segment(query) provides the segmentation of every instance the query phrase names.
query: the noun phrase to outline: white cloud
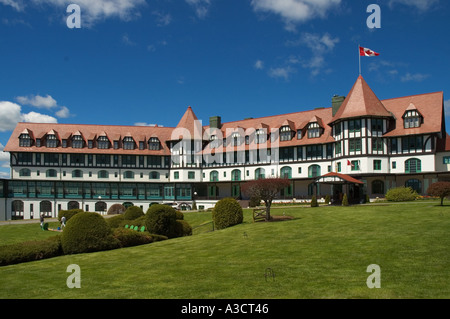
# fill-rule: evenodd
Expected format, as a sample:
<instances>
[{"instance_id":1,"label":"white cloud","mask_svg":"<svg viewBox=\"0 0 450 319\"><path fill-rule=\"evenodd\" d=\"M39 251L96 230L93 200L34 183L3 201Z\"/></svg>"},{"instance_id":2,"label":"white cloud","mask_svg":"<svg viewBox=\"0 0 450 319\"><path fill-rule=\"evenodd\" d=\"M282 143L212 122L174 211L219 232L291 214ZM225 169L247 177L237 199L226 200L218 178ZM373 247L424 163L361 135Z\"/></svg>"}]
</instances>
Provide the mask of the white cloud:
<instances>
[{"instance_id":1,"label":"white cloud","mask_svg":"<svg viewBox=\"0 0 450 319\"><path fill-rule=\"evenodd\" d=\"M268 73L270 77L275 78L282 78L287 81L288 81L291 75L291 74L296 73L296 69L289 65L287 66L275 68L271 68Z\"/></svg>"},{"instance_id":2,"label":"white cloud","mask_svg":"<svg viewBox=\"0 0 450 319\"><path fill-rule=\"evenodd\" d=\"M390 0L389 4L391 7L396 4L401 4L415 7L421 11L426 11L439 2L439 0Z\"/></svg>"},{"instance_id":3,"label":"white cloud","mask_svg":"<svg viewBox=\"0 0 450 319\"><path fill-rule=\"evenodd\" d=\"M264 62L261 60L257 60L254 65L254 68L260 70L264 68Z\"/></svg>"},{"instance_id":4,"label":"white cloud","mask_svg":"<svg viewBox=\"0 0 450 319\"><path fill-rule=\"evenodd\" d=\"M184 0L195 9L196 14L198 18L203 19L207 16L211 2L210 0Z\"/></svg>"},{"instance_id":5,"label":"white cloud","mask_svg":"<svg viewBox=\"0 0 450 319\"><path fill-rule=\"evenodd\" d=\"M164 127L161 125L153 124L149 124L145 122L138 122L133 125L135 126L141 126L154 127L158 126L159 127Z\"/></svg>"},{"instance_id":6,"label":"white cloud","mask_svg":"<svg viewBox=\"0 0 450 319\"><path fill-rule=\"evenodd\" d=\"M0 101L0 132L12 131L15 127L18 122L26 122L49 123L57 123L57 119L51 116L39 113L31 112L23 115L20 105L7 101Z\"/></svg>"},{"instance_id":7,"label":"white cloud","mask_svg":"<svg viewBox=\"0 0 450 319\"><path fill-rule=\"evenodd\" d=\"M0 145L0 162L5 162L7 161L9 165L9 163L10 157L8 152L3 152L4 146L1 142Z\"/></svg>"},{"instance_id":8,"label":"white cloud","mask_svg":"<svg viewBox=\"0 0 450 319\"><path fill-rule=\"evenodd\" d=\"M251 4L255 12L270 12L280 16L286 24L286 29L289 31L295 31L295 24L304 22L317 17L324 18L329 11L340 4L342 0L252 0Z\"/></svg>"},{"instance_id":9,"label":"white cloud","mask_svg":"<svg viewBox=\"0 0 450 319\"><path fill-rule=\"evenodd\" d=\"M172 16L169 14L165 14L161 12L157 11L153 11L152 13L156 18L156 20L157 26L162 27L169 25L172 21Z\"/></svg>"},{"instance_id":10,"label":"white cloud","mask_svg":"<svg viewBox=\"0 0 450 319\"><path fill-rule=\"evenodd\" d=\"M130 46L135 46L136 44L135 42L131 40L127 33L126 33L122 35L122 42L127 45Z\"/></svg>"},{"instance_id":11,"label":"white cloud","mask_svg":"<svg viewBox=\"0 0 450 319\"><path fill-rule=\"evenodd\" d=\"M24 9L24 5L22 0L0 0L0 4L6 5L11 7L18 11L23 11Z\"/></svg>"},{"instance_id":12,"label":"white cloud","mask_svg":"<svg viewBox=\"0 0 450 319\"><path fill-rule=\"evenodd\" d=\"M20 103L24 105L31 105L38 108L43 108L50 109L57 106L57 102L54 98L47 94L48 95L44 97L39 95L21 96L15 98Z\"/></svg>"},{"instance_id":13,"label":"white cloud","mask_svg":"<svg viewBox=\"0 0 450 319\"><path fill-rule=\"evenodd\" d=\"M412 81L417 82L421 82L428 78L430 76L429 74L415 73L416 74L407 73L407 74L401 77L401 81L404 82L408 82Z\"/></svg>"},{"instance_id":14,"label":"white cloud","mask_svg":"<svg viewBox=\"0 0 450 319\"><path fill-rule=\"evenodd\" d=\"M444 104L445 112L447 117L450 117L450 99L446 100L445 99Z\"/></svg>"},{"instance_id":15,"label":"white cloud","mask_svg":"<svg viewBox=\"0 0 450 319\"><path fill-rule=\"evenodd\" d=\"M55 115L60 118L69 118L71 115L70 111L67 107L63 106L62 106L59 111L56 112Z\"/></svg>"}]
</instances>

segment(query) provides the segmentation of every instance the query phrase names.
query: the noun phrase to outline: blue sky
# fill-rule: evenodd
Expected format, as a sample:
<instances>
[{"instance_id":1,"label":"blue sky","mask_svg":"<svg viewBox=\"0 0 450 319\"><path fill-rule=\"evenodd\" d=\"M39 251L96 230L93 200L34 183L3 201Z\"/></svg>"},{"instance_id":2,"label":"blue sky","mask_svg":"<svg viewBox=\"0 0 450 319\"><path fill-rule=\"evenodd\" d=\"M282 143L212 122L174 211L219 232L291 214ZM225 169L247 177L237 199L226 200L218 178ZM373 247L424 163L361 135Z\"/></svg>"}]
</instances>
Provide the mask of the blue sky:
<instances>
[{"instance_id":1,"label":"blue sky","mask_svg":"<svg viewBox=\"0 0 450 319\"><path fill-rule=\"evenodd\" d=\"M443 91L450 122L450 82L448 77L450 44L448 40L450 3L444 0L185 0L0 0L0 151L5 145L17 121L56 122L61 123L175 126L189 105L206 125L210 116L221 115L223 122L307 110L319 107L330 107L333 94L347 95L358 75L358 44L380 53L380 57L362 58L362 74L380 99L432 92ZM367 25L367 6L378 3L381 10L381 29L370 29ZM68 4L78 4L81 9L81 28L67 28ZM9 177L8 154L0 153L0 177Z\"/></svg>"}]
</instances>

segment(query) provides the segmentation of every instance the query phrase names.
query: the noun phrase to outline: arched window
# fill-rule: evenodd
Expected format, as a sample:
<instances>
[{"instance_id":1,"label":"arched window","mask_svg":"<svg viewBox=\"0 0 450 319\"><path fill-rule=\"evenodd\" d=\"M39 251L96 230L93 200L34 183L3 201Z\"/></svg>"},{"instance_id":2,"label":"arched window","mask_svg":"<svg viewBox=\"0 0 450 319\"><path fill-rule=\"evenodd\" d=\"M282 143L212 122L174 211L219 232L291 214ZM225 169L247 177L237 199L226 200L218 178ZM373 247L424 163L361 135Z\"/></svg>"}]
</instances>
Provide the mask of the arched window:
<instances>
[{"instance_id":1,"label":"arched window","mask_svg":"<svg viewBox=\"0 0 450 319\"><path fill-rule=\"evenodd\" d=\"M308 174L309 178L317 177L321 176L321 169L319 165L310 165L308 169Z\"/></svg>"},{"instance_id":2,"label":"arched window","mask_svg":"<svg viewBox=\"0 0 450 319\"><path fill-rule=\"evenodd\" d=\"M40 204L40 213L44 213L44 215L50 215L52 211L52 203L49 201L42 201Z\"/></svg>"},{"instance_id":3,"label":"arched window","mask_svg":"<svg viewBox=\"0 0 450 319\"><path fill-rule=\"evenodd\" d=\"M11 204L11 208L13 216L20 216L24 211L24 202L20 200L13 200Z\"/></svg>"},{"instance_id":4,"label":"arched window","mask_svg":"<svg viewBox=\"0 0 450 319\"><path fill-rule=\"evenodd\" d=\"M372 182L372 194L384 194L384 182L380 180L376 180Z\"/></svg>"},{"instance_id":5,"label":"arched window","mask_svg":"<svg viewBox=\"0 0 450 319\"><path fill-rule=\"evenodd\" d=\"M241 179L241 171L237 169L236 169L232 171L231 176L232 177L232 181L240 181Z\"/></svg>"},{"instance_id":6,"label":"arched window","mask_svg":"<svg viewBox=\"0 0 450 319\"><path fill-rule=\"evenodd\" d=\"M416 179L409 179L411 180L407 180L405 184L405 187L410 187L414 190L419 194L423 193L422 192L422 182L420 180Z\"/></svg>"},{"instance_id":7,"label":"arched window","mask_svg":"<svg viewBox=\"0 0 450 319\"><path fill-rule=\"evenodd\" d=\"M123 174L123 178L126 179L134 179L134 172L130 171L125 171Z\"/></svg>"},{"instance_id":8,"label":"arched window","mask_svg":"<svg viewBox=\"0 0 450 319\"><path fill-rule=\"evenodd\" d=\"M22 177L30 177L31 175L31 170L26 168L24 168L19 171L19 176Z\"/></svg>"},{"instance_id":9,"label":"arched window","mask_svg":"<svg viewBox=\"0 0 450 319\"><path fill-rule=\"evenodd\" d=\"M421 171L421 160L414 158L406 161L405 162L405 173L420 173Z\"/></svg>"},{"instance_id":10,"label":"arched window","mask_svg":"<svg viewBox=\"0 0 450 319\"><path fill-rule=\"evenodd\" d=\"M75 170L73 171L72 172L72 178L79 178L83 177L83 172L80 170Z\"/></svg>"},{"instance_id":11,"label":"arched window","mask_svg":"<svg viewBox=\"0 0 450 319\"><path fill-rule=\"evenodd\" d=\"M98 178L101 179L105 179L109 178L109 172L105 170L102 170L98 172Z\"/></svg>"},{"instance_id":12,"label":"arched window","mask_svg":"<svg viewBox=\"0 0 450 319\"><path fill-rule=\"evenodd\" d=\"M281 178L285 178L290 179L292 178L292 171L291 167L286 166L286 167L281 168L280 175Z\"/></svg>"},{"instance_id":13,"label":"arched window","mask_svg":"<svg viewBox=\"0 0 450 319\"><path fill-rule=\"evenodd\" d=\"M69 201L67 206L68 210L77 209L81 208L80 207L79 202L75 201Z\"/></svg>"},{"instance_id":14,"label":"arched window","mask_svg":"<svg viewBox=\"0 0 450 319\"><path fill-rule=\"evenodd\" d=\"M218 171L214 171L210 172L210 181L213 182L218 182L219 180L219 175Z\"/></svg>"},{"instance_id":15,"label":"arched window","mask_svg":"<svg viewBox=\"0 0 450 319\"><path fill-rule=\"evenodd\" d=\"M46 172L46 177L57 177L57 171L54 169L48 169Z\"/></svg>"},{"instance_id":16,"label":"arched window","mask_svg":"<svg viewBox=\"0 0 450 319\"><path fill-rule=\"evenodd\" d=\"M259 168L255 170L255 178L256 180L260 179L264 179L265 177L265 169L263 168Z\"/></svg>"},{"instance_id":17,"label":"arched window","mask_svg":"<svg viewBox=\"0 0 450 319\"><path fill-rule=\"evenodd\" d=\"M151 173L150 171L149 178L152 179L158 179L160 178L160 174L158 172L154 171L152 171Z\"/></svg>"},{"instance_id":18,"label":"arched window","mask_svg":"<svg viewBox=\"0 0 450 319\"><path fill-rule=\"evenodd\" d=\"M95 203L95 211L98 212L105 212L107 209L107 204L105 202L101 201Z\"/></svg>"}]
</instances>

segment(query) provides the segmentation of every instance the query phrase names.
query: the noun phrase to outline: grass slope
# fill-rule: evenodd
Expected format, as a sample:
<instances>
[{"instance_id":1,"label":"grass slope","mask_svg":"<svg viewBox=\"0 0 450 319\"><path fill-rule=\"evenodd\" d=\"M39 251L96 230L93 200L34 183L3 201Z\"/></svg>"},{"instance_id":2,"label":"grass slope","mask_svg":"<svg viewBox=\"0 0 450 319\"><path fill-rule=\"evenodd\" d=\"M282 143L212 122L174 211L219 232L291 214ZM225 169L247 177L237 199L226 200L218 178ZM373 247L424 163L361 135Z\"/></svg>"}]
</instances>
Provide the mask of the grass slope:
<instances>
[{"instance_id":1,"label":"grass slope","mask_svg":"<svg viewBox=\"0 0 450 319\"><path fill-rule=\"evenodd\" d=\"M286 213L296 218L290 221L252 224L250 211L246 211L244 223L224 230L212 232L200 232L193 236L154 243L148 245L104 252L66 256L40 261L4 267L0 267L0 298L238 298L284 298L450 298L450 271L448 264L450 253L450 207L440 207L432 202L419 203L372 206L305 208L282 208L272 210L274 214ZM378 264L381 268L381 289L370 289L366 287L367 267L371 264ZM81 269L81 289L68 289L65 283L69 274L66 270L69 264L78 264ZM210 220L210 213L187 213L185 219L195 227ZM271 268L275 275L275 279L265 277L266 268ZM4 230L1 225L0 239Z\"/></svg>"}]
</instances>

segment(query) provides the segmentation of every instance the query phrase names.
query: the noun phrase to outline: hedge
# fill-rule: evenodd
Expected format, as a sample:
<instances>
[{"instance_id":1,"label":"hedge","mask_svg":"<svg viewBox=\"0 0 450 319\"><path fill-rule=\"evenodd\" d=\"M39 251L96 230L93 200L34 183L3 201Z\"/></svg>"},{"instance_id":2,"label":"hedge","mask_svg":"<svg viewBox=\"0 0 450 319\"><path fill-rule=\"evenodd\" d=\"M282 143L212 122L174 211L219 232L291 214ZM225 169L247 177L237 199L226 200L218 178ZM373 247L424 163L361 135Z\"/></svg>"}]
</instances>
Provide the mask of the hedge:
<instances>
[{"instance_id":1,"label":"hedge","mask_svg":"<svg viewBox=\"0 0 450 319\"><path fill-rule=\"evenodd\" d=\"M48 238L44 240L36 241L31 241L20 243L13 244L0 247L0 266L9 265L38 260L55 257L63 255L63 252L61 246L60 235L56 235Z\"/></svg>"}]
</instances>

